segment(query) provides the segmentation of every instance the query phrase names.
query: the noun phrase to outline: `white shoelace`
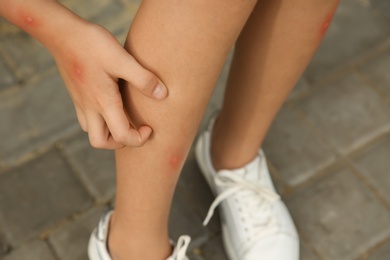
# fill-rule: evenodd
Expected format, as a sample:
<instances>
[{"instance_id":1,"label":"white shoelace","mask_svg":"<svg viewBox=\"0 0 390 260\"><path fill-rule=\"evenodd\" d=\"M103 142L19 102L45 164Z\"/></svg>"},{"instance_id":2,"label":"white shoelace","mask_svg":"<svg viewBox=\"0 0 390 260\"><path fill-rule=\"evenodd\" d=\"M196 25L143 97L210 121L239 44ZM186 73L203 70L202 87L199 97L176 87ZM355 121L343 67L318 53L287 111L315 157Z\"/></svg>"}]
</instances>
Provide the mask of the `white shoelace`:
<instances>
[{"instance_id":1,"label":"white shoelace","mask_svg":"<svg viewBox=\"0 0 390 260\"><path fill-rule=\"evenodd\" d=\"M168 260L187 260L186 253L188 247L190 243L191 239L189 236L185 235L181 236L180 236L174 249L172 256L167 259Z\"/></svg>"},{"instance_id":2,"label":"white shoelace","mask_svg":"<svg viewBox=\"0 0 390 260\"><path fill-rule=\"evenodd\" d=\"M202 225L206 226L212 217L217 206L226 199L234 195L234 199L238 206L240 221L244 223L244 228L248 236L247 239L250 244L255 242L260 238L269 234L277 231L277 223L275 219L271 214L271 207L270 203L279 200L281 197L268 187L260 183L251 182L242 178L242 177L229 173L227 174L222 171L215 176L215 184L223 189L223 192L218 195L212 204Z\"/></svg>"}]
</instances>

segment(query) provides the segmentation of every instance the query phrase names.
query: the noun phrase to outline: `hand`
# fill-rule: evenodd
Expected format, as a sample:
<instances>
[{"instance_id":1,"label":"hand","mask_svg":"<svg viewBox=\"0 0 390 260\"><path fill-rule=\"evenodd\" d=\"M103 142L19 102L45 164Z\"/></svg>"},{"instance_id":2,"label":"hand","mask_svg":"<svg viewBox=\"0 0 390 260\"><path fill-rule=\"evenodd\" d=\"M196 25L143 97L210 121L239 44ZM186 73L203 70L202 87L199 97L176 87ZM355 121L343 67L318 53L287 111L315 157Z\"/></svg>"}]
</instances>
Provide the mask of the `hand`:
<instances>
[{"instance_id":1,"label":"hand","mask_svg":"<svg viewBox=\"0 0 390 260\"><path fill-rule=\"evenodd\" d=\"M74 28L71 35L64 36L62 43L51 51L57 64L60 73L74 102L78 120L83 130L88 132L91 145L96 148L117 149L126 146L142 146L150 136L152 129L148 126L141 126L138 130L133 127L125 111L118 85L118 79L123 79L149 97L161 100L167 96L167 88L159 81L155 75L141 66L119 43L108 31L101 27L87 23L79 28Z\"/></svg>"}]
</instances>

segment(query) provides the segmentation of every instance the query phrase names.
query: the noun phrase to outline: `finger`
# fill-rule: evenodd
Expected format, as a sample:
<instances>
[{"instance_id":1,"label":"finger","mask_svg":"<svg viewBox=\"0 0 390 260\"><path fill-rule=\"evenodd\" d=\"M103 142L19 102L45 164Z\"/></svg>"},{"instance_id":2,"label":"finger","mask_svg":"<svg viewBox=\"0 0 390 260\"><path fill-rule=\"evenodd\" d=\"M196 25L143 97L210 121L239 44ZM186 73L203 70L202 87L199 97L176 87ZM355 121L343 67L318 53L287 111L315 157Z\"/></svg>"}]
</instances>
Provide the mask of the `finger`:
<instances>
[{"instance_id":1,"label":"finger","mask_svg":"<svg viewBox=\"0 0 390 260\"><path fill-rule=\"evenodd\" d=\"M166 86L153 73L143 67L136 61L134 57L129 54L124 48L118 55L117 59L111 59L116 61L115 67L115 71L112 72L115 77L124 79L125 81L129 82L131 86L137 89L146 96L159 100L166 98L168 91Z\"/></svg>"},{"instance_id":2,"label":"finger","mask_svg":"<svg viewBox=\"0 0 390 260\"><path fill-rule=\"evenodd\" d=\"M121 143L127 146L138 147L142 146L149 138L153 130L148 126L142 126L137 130L131 126L129 120L124 111L121 107L117 106L117 107L112 106L104 112L103 117L106 122L110 132L114 139L117 143Z\"/></svg>"},{"instance_id":3,"label":"finger","mask_svg":"<svg viewBox=\"0 0 390 260\"><path fill-rule=\"evenodd\" d=\"M88 125L88 134L90 142L90 143L94 148L103 149L116 149L124 147L124 145L120 143L115 142L115 141L112 137L102 116L96 113L90 112L92 113L88 113L86 117Z\"/></svg>"},{"instance_id":4,"label":"finger","mask_svg":"<svg viewBox=\"0 0 390 260\"><path fill-rule=\"evenodd\" d=\"M84 132L88 132L88 126L84 112L77 106L75 106L76 112L76 113L80 126Z\"/></svg>"}]
</instances>

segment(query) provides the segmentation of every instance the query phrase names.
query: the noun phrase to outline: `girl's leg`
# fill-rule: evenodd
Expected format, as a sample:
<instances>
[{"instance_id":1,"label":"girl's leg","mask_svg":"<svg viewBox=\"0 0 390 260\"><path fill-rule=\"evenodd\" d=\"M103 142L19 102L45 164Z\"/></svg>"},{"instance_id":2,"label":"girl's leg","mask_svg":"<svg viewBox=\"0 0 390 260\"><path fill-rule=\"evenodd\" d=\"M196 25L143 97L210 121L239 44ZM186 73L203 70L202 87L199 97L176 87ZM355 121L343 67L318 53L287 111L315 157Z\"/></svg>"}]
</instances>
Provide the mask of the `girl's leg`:
<instances>
[{"instance_id":1,"label":"girl's leg","mask_svg":"<svg viewBox=\"0 0 390 260\"><path fill-rule=\"evenodd\" d=\"M273 0L271 1L259 1L239 37L237 41L235 52L222 109L214 128L212 146L212 155L214 166L217 170L238 168L246 164L256 156L266 134L276 114L308 64L322 39L340 0L299 0L295 1L283 0Z\"/></svg>"},{"instance_id":2,"label":"girl's leg","mask_svg":"<svg viewBox=\"0 0 390 260\"><path fill-rule=\"evenodd\" d=\"M118 260L124 259L128 260L135 259L161 260L170 255L167 226L170 205L177 179L194 137L211 93L227 55L255 5L255 0L212 0L181 1L177 0L144 0L141 5L135 18L128 36L126 47L139 61L143 65L158 75L169 89L169 97L163 101L155 101L147 98L126 86L122 88L127 110L136 127L145 124L150 125L154 131L152 139L140 148L124 148L116 152L117 172L117 186L116 209L112 219L109 238L109 246L113 259Z\"/></svg>"}]
</instances>

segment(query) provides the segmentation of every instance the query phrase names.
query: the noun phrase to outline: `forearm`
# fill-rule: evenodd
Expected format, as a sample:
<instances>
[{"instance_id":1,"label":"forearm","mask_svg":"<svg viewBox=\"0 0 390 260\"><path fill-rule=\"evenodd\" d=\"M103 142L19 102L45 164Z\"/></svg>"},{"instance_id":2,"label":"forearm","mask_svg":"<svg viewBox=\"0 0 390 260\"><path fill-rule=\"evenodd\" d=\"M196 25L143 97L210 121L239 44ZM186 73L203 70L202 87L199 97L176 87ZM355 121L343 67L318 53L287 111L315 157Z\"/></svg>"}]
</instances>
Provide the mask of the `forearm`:
<instances>
[{"instance_id":1,"label":"forearm","mask_svg":"<svg viewBox=\"0 0 390 260\"><path fill-rule=\"evenodd\" d=\"M0 0L0 15L32 36L50 50L56 49L63 44L64 40L78 30L82 30L88 23L55 0L31 0L27 1L23 0Z\"/></svg>"}]
</instances>

